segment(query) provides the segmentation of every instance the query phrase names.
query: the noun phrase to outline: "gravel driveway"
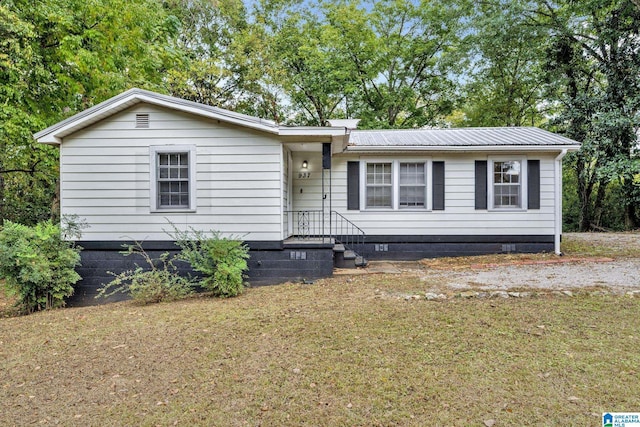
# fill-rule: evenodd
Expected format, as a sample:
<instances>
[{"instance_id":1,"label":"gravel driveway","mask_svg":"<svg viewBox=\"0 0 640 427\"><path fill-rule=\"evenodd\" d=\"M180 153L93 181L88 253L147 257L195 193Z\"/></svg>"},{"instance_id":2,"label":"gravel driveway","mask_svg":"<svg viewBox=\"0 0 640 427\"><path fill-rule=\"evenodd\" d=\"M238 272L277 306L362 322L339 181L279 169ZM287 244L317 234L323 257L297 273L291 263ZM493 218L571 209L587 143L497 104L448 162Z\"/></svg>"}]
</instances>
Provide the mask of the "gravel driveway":
<instances>
[{"instance_id":1,"label":"gravel driveway","mask_svg":"<svg viewBox=\"0 0 640 427\"><path fill-rule=\"evenodd\" d=\"M623 290L640 289L640 258L634 258L604 262L585 262L558 264L536 265L513 265L493 267L477 271L451 272L440 274L436 273L435 277L440 276L446 286L453 289L500 290L507 290L515 288L522 288L562 290L590 287L605 287ZM425 281L433 275L424 276Z\"/></svg>"},{"instance_id":2,"label":"gravel driveway","mask_svg":"<svg viewBox=\"0 0 640 427\"><path fill-rule=\"evenodd\" d=\"M373 272L417 274L433 292L446 291L507 291L516 289L547 290L574 290L582 288L606 288L615 293L634 291L640 292L640 233L565 233L563 237L565 241L588 247L597 247L599 254L607 257L584 256L574 253L569 254L580 261L527 265L513 264L490 266L482 268L468 268L452 270L438 270L426 268L418 262L372 262L367 270ZM569 261L568 257L555 259L555 261Z\"/></svg>"}]
</instances>

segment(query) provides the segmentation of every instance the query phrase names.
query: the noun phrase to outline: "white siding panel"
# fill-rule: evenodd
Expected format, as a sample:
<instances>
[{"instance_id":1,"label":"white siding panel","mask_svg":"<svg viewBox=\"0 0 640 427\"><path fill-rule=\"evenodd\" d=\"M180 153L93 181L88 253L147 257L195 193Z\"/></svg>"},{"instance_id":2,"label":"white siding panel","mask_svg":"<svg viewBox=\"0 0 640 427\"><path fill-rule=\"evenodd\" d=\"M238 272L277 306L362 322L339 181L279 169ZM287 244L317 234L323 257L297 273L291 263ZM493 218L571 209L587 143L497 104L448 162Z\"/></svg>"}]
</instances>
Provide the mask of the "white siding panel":
<instances>
[{"instance_id":1,"label":"white siding panel","mask_svg":"<svg viewBox=\"0 0 640 427\"><path fill-rule=\"evenodd\" d=\"M149 145L190 145L192 140L183 138L175 138L167 139L159 138L152 140L137 139L131 137L127 139L116 140L94 139L73 139L78 145L73 151L73 155L87 156L98 155L103 155L120 156L124 155L123 150L129 155L142 155L147 151ZM243 138L237 138L233 140L228 139L223 142L213 138L202 139L201 142L211 145L210 147L204 146L198 146L204 154L227 155L252 155L273 154L272 148L269 144L270 139L256 138L250 136Z\"/></svg>"},{"instance_id":2,"label":"white siding panel","mask_svg":"<svg viewBox=\"0 0 640 427\"><path fill-rule=\"evenodd\" d=\"M279 224L273 225L274 217L280 218L279 214L271 216L265 215L260 215L260 219L256 219L253 215L236 215L232 216L226 215L204 217L195 215L188 218L185 223L190 224L223 226L228 229L233 227L238 233L242 228L245 232L252 231L267 231L275 229L279 229ZM129 215L119 215L116 217L105 215L101 216L97 215L92 216L92 220L91 227L105 231L109 231L107 227L116 222L127 225L124 229L128 230L145 229L150 228L151 232L156 225L168 225L171 214L163 215L154 215L144 218L141 215L131 214Z\"/></svg>"},{"instance_id":3,"label":"white siding panel","mask_svg":"<svg viewBox=\"0 0 640 427\"><path fill-rule=\"evenodd\" d=\"M133 138L139 141L148 140L146 139L160 140L164 139L169 131L174 130L178 131L174 137L176 139L211 139L211 135L212 129L202 128L156 129L152 128L148 128L141 129L137 128L127 129L116 129L104 130L99 128L86 131L79 132L77 137L86 140L94 139L100 141L104 141L129 140ZM246 132L240 132L235 129L222 128L218 127L215 131L217 137L228 139L242 139L247 138ZM258 138L267 139L263 137L256 137Z\"/></svg>"},{"instance_id":4,"label":"white siding panel","mask_svg":"<svg viewBox=\"0 0 640 427\"><path fill-rule=\"evenodd\" d=\"M156 241L171 240L167 232L161 230L144 232L145 231L117 232L113 231L120 227L113 226L109 231L103 231L91 228L85 230L83 237L85 240L87 235L91 235L91 240L100 241L126 241L133 240ZM217 229L214 224L212 227L200 227L194 226L195 229L206 232L212 230L221 232L227 236L232 236L239 239L245 240L268 241L273 240L274 233L269 231L267 232L257 231L247 232ZM168 224L163 228L169 232L172 230L171 226Z\"/></svg>"},{"instance_id":5,"label":"white siding panel","mask_svg":"<svg viewBox=\"0 0 640 427\"><path fill-rule=\"evenodd\" d=\"M487 160L486 154L453 153L446 155L433 154L432 161L445 161L445 211L370 210L352 211L346 210L346 161L358 161L361 157L333 157L333 186L332 207L371 235L485 235L502 234L525 235L551 235L554 231L554 158L556 154L545 153L528 156L541 160L541 209L522 211L497 211L475 210L475 160ZM295 209L319 209L321 195L319 178L303 182L294 178L294 194ZM305 189L302 194L295 190L300 188ZM389 159L401 158L390 155ZM376 159L384 158L376 155Z\"/></svg>"},{"instance_id":6,"label":"white siding panel","mask_svg":"<svg viewBox=\"0 0 640 427\"><path fill-rule=\"evenodd\" d=\"M203 181L207 179L210 171L221 172L232 172L236 174L240 174L250 172L255 173L257 169L260 173L279 172L281 166L277 163L261 163L257 168L255 165L243 163L238 164L206 163L198 162L198 181Z\"/></svg>"},{"instance_id":7,"label":"white siding panel","mask_svg":"<svg viewBox=\"0 0 640 427\"><path fill-rule=\"evenodd\" d=\"M131 199L135 200L140 199L142 195L146 192L146 197L148 197L149 188L143 189L124 189L120 190L112 189L103 189L99 190L93 189L65 190L65 201L77 200L79 201L86 200L122 199ZM107 201L110 203L115 203L112 201Z\"/></svg>"},{"instance_id":8,"label":"white siding panel","mask_svg":"<svg viewBox=\"0 0 640 427\"><path fill-rule=\"evenodd\" d=\"M93 196L98 190L112 190L122 184L121 183L110 181L86 182L88 181L65 181L61 183L61 190L66 192L70 190L89 190ZM129 183L127 191L136 190L149 190L149 180L144 181L134 181ZM99 192L97 197L100 197Z\"/></svg>"},{"instance_id":9,"label":"white siding panel","mask_svg":"<svg viewBox=\"0 0 640 427\"><path fill-rule=\"evenodd\" d=\"M74 174L75 173L108 174L131 173L129 172L140 173L144 173L148 174L149 172L148 155L146 164L141 163L139 164L130 163L108 164L89 164L85 165L81 164L61 164L61 172L64 173Z\"/></svg>"},{"instance_id":10,"label":"white siding panel","mask_svg":"<svg viewBox=\"0 0 640 427\"><path fill-rule=\"evenodd\" d=\"M90 226L82 235L83 240L123 240L130 239L171 240L163 230L170 229L168 220L179 227L193 226L203 230L214 229L226 234L238 235L248 240L281 240L281 173L280 161L281 143L269 135L145 104L139 104L65 138L61 146L61 172L62 214L78 214ZM150 212L150 173L149 154L151 145L177 145L196 145L196 211L187 213ZM135 113L150 113L150 129L135 129Z\"/></svg>"},{"instance_id":11,"label":"white siding panel","mask_svg":"<svg viewBox=\"0 0 640 427\"><path fill-rule=\"evenodd\" d=\"M118 173L93 173L89 170L82 173L68 173L61 167L61 179L63 183L71 181L76 182L117 181L115 188L123 188L123 182L132 182L136 181L149 183L149 174L148 169L146 172ZM64 155L63 150L61 150L61 155ZM87 167L90 169L91 165Z\"/></svg>"},{"instance_id":12,"label":"white siding panel","mask_svg":"<svg viewBox=\"0 0 640 427\"><path fill-rule=\"evenodd\" d=\"M99 210L96 210L96 205L92 204L74 206L74 210L79 216L94 215L99 214L103 216L126 216L136 214L143 212L138 209L145 209L148 214L149 211L149 205L138 207L134 205L113 207L114 206L101 206ZM211 206L202 209L202 217L210 216L254 216L256 212L256 206L239 207L233 206ZM271 216L280 214L280 209L276 206L263 206L259 208L261 216ZM157 212L152 215L161 217L166 216L161 212Z\"/></svg>"}]
</instances>

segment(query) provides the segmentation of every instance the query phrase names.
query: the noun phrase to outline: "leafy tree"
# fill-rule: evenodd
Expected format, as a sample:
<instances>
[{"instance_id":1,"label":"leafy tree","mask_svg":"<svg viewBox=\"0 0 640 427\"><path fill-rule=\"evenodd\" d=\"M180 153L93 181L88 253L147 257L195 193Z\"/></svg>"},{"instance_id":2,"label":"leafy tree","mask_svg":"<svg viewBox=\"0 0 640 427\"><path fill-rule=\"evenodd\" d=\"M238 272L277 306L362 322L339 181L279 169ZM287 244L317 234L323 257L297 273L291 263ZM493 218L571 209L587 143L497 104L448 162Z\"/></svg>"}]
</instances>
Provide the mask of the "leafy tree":
<instances>
[{"instance_id":1,"label":"leafy tree","mask_svg":"<svg viewBox=\"0 0 640 427\"><path fill-rule=\"evenodd\" d=\"M539 23L550 27L553 43L550 49L548 72L564 109L558 120L569 136L583 143L581 150L574 158L580 202L580 231L602 223L603 205L610 182L620 182L624 193L625 221L627 228L635 228L638 222L638 213L640 164L637 151L637 130L640 126L640 37L640 10L629 0L590 0L590 1L561 4L541 2L535 17Z\"/></svg>"},{"instance_id":2,"label":"leafy tree","mask_svg":"<svg viewBox=\"0 0 640 427\"><path fill-rule=\"evenodd\" d=\"M457 47L461 37L465 7L462 2L448 1L435 2L423 1L418 3L406 0L386 0L365 4L355 0L344 0L337 2L325 3L327 21L335 30L337 48L350 66L359 90L353 100L354 115L361 118L363 127L409 128L436 124L441 117L451 112L455 86L450 75L455 71L459 60Z\"/></svg>"},{"instance_id":3,"label":"leafy tree","mask_svg":"<svg viewBox=\"0 0 640 427\"><path fill-rule=\"evenodd\" d=\"M241 0L222 0L214 2L207 0L172 0L167 3L170 10L182 23L176 43L178 49L184 53L184 60L180 65L169 70L167 77L168 89L175 96L201 103L239 111L243 108L242 101L246 93L245 84L247 76L246 68L237 55L236 44L242 39L247 27L247 11Z\"/></svg>"},{"instance_id":4,"label":"leafy tree","mask_svg":"<svg viewBox=\"0 0 640 427\"><path fill-rule=\"evenodd\" d=\"M355 85L351 69L337 50L335 40L335 30L324 22L317 4L306 4L312 9L302 8L300 3L294 2L270 1L262 1L255 12L258 24L254 26L254 30L262 35L262 39L267 41L262 61L267 62L271 58L277 58L276 65L268 68L274 81L278 81L291 104L289 121L294 123L325 126L329 118L345 117L344 104L346 97L354 91ZM287 14L282 14L285 6Z\"/></svg>"},{"instance_id":5,"label":"leafy tree","mask_svg":"<svg viewBox=\"0 0 640 427\"><path fill-rule=\"evenodd\" d=\"M528 1L514 0L507 1L501 0L493 2L480 2L475 5L470 34L466 41L471 64L467 70L467 83L464 89L464 115L454 123L461 126L511 126L536 125L542 123L545 105L549 104L544 97L544 78L543 65L546 57L545 44L548 32L546 28L532 23L525 13Z\"/></svg>"},{"instance_id":6,"label":"leafy tree","mask_svg":"<svg viewBox=\"0 0 640 427\"><path fill-rule=\"evenodd\" d=\"M3 106L0 110L0 217L31 224L50 216L56 191L57 167L57 150L36 144L32 136L34 132L95 104L132 86L161 90L165 70L175 62L179 56L169 42L177 32L179 23L175 17L168 15L159 2L144 0L131 3L121 0L98 0L90 2L78 0L50 0L35 2L24 0L7 0L0 5L0 100Z\"/></svg>"},{"instance_id":7,"label":"leafy tree","mask_svg":"<svg viewBox=\"0 0 640 427\"><path fill-rule=\"evenodd\" d=\"M2 105L0 109L0 219L6 218L34 223L49 216L50 194L55 193L55 173L57 165L57 153L47 147L36 147L32 140L31 131L44 127L44 119L30 112L38 109L37 96L28 96L35 91L40 92L46 90L36 85L39 76L45 74L44 67L35 45L37 36L34 26L22 18L5 4L0 4L0 101Z\"/></svg>"}]
</instances>

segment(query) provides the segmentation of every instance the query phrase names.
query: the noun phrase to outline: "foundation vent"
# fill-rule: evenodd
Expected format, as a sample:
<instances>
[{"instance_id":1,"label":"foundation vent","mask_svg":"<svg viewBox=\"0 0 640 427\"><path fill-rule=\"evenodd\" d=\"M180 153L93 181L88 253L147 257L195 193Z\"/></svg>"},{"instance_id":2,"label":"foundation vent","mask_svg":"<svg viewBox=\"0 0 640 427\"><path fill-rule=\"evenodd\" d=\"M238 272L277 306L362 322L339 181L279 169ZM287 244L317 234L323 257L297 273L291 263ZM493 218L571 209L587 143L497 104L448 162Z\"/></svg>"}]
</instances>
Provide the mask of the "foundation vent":
<instances>
[{"instance_id":1,"label":"foundation vent","mask_svg":"<svg viewBox=\"0 0 640 427\"><path fill-rule=\"evenodd\" d=\"M516 244L503 244L502 247L502 252L508 252L506 253L515 252L516 250Z\"/></svg>"},{"instance_id":2,"label":"foundation vent","mask_svg":"<svg viewBox=\"0 0 640 427\"><path fill-rule=\"evenodd\" d=\"M305 251L291 251L290 254L290 260L306 260L307 258L307 252Z\"/></svg>"}]
</instances>

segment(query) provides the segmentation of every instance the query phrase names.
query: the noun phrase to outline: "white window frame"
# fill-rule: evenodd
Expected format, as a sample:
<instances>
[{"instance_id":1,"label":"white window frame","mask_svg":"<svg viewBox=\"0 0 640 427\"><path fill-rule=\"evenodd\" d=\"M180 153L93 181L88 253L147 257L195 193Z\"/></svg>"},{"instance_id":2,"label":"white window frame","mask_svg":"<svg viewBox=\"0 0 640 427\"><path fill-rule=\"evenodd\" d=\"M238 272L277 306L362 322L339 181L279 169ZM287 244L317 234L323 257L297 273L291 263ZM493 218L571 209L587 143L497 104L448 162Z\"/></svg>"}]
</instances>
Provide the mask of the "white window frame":
<instances>
[{"instance_id":1,"label":"white window frame","mask_svg":"<svg viewBox=\"0 0 640 427\"><path fill-rule=\"evenodd\" d=\"M360 160L360 202L361 210L368 211L383 211L424 212L432 210L432 159L429 157L421 157L419 158L409 158L395 159L391 160L387 158L369 158ZM425 207L400 207L399 198L400 200L400 163L425 163ZM391 207L367 207L367 164L378 164L380 163L391 163L392 171L392 182L391 186L392 190L392 203Z\"/></svg>"},{"instance_id":2,"label":"white window frame","mask_svg":"<svg viewBox=\"0 0 640 427\"><path fill-rule=\"evenodd\" d=\"M196 147L193 145L165 145L163 146L150 146L149 154L150 164L149 162L150 172L150 208L151 212L165 213L180 212L196 212ZM158 178L157 174L158 168L157 160L159 154L184 153L188 153L188 157L189 175L188 179L189 185L189 206L172 208L162 207L158 206Z\"/></svg>"},{"instance_id":3,"label":"white window frame","mask_svg":"<svg viewBox=\"0 0 640 427\"><path fill-rule=\"evenodd\" d=\"M527 160L526 156L492 156L488 158L487 177L487 186L488 210L495 211L509 211L513 212L518 211L526 211L528 198L527 187L528 178L527 173ZM507 162L509 161L516 161L520 162L520 177L519 181L520 197L520 207L502 206L495 206L494 201L494 168L495 162Z\"/></svg>"},{"instance_id":4,"label":"white window frame","mask_svg":"<svg viewBox=\"0 0 640 427\"><path fill-rule=\"evenodd\" d=\"M364 205L366 209L373 210L389 210L394 209L395 188L397 180L394 171L394 166L393 161L387 160L382 160L378 161L369 161L365 162L363 169L364 179L363 178L364 188ZM367 190L369 186L367 182L367 172L369 164L389 164L391 168L391 184L389 185L391 189L391 205L387 207L379 206L371 207L367 207L366 203L367 201Z\"/></svg>"}]
</instances>

